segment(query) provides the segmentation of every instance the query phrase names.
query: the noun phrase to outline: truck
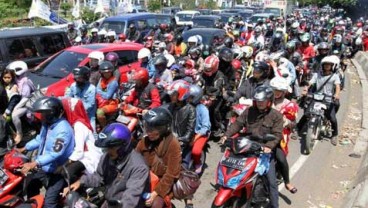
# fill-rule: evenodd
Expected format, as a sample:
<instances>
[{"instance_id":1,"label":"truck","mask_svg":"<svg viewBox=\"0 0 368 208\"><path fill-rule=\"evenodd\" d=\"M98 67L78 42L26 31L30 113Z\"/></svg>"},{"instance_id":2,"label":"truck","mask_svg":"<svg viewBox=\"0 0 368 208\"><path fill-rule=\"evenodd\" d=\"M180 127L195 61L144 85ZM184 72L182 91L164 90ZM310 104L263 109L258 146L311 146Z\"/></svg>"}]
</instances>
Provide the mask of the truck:
<instances>
[{"instance_id":1,"label":"truck","mask_svg":"<svg viewBox=\"0 0 368 208\"><path fill-rule=\"evenodd\" d=\"M285 19L287 15L291 14L294 6L294 0L268 0L264 1L264 13L270 13L274 14L275 17L281 17Z\"/></svg>"}]
</instances>

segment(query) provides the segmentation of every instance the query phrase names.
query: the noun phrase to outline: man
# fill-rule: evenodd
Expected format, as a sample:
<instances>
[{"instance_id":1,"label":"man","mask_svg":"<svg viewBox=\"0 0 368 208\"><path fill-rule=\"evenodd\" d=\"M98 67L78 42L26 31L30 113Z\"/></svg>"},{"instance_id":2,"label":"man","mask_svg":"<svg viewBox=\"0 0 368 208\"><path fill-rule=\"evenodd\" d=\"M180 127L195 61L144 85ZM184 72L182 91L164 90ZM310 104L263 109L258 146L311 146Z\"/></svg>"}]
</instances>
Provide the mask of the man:
<instances>
[{"instance_id":1,"label":"man","mask_svg":"<svg viewBox=\"0 0 368 208\"><path fill-rule=\"evenodd\" d=\"M255 91L253 98L254 105L246 110L239 116L234 124L232 124L225 134L221 139L222 142L234 135L244 128L246 129L246 134L251 135L251 139L257 140L262 144L262 138L267 134L273 134L276 138L275 140L264 143L262 148L264 153L272 153L279 143L282 137L283 125L283 117L281 113L276 110L272 108L274 97L273 89L271 87L262 85L258 87ZM270 207L275 208L279 208L278 201L278 190L276 178L275 164L274 157L271 157L270 166L268 171L267 176L269 182L270 198Z\"/></svg>"},{"instance_id":2,"label":"man","mask_svg":"<svg viewBox=\"0 0 368 208\"><path fill-rule=\"evenodd\" d=\"M130 40L128 41L133 42L138 43L140 40L141 33L137 30L135 25L133 23L129 25L129 30L127 36L127 40Z\"/></svg>"},{"instance_id":3,"label":"man","mask_svg":"<svg viewBox=\"0 0 368 208\"><path fill-rule=\"evenodd\" d=\"M35 101L33 105L33 111L40 114L42 125L40 133L36 138L28 142L25 147L18 149L22 153L24 150L31 151L38 149L38 152L36 158L33 162L25 163L22 168L21 172L26 176L29 171L37 169L35 173L27 176L27 187L33 187L27 189L27 198L38 195L42 186L46 188L45 200L44 207L52 208L56 208L60 199L60 194L65 184L63 176L59 173L59 169L66 163L74 148L75 142L74 140L73 129L63 115L63 107L61 101L53 97L42 97Z\"/></svg>"},{"instance_id":4,"label":"man","mask_svg":"<svg viewBox=\"0 0 368 208\"><path fill-rule=\"evenodd\" d=\"M139 153L135 151L131 145L131 134L129 130L125 125L118 123L113 123L107 126L102 131L95 142L96 147L104 148L106 152L101 158L96 172L92 174L82 176L81 179L71 185L70 187L73 191L77 190L81 187L89 188L90 187L98 187L105 186L104 201L102 208L113 207L126 208L144 207L144 202L142 196L143 192L149 192L149 184L148 180L149 174L149 170L143 158ZM64 195L70 191L67 187L64 191Z\"/></svg>"},{"instance_id":5,"label":"man","mask_svg":"<svg viewBox=\"0 0 368 208\"><path fill-rule=\"evenodd\" d=\"M73 27L75 27L73 22L69 22L68 25L67 36L71 42L74 42L75 39L78 35L78 31Z\"/></svg>"}]
</instances>

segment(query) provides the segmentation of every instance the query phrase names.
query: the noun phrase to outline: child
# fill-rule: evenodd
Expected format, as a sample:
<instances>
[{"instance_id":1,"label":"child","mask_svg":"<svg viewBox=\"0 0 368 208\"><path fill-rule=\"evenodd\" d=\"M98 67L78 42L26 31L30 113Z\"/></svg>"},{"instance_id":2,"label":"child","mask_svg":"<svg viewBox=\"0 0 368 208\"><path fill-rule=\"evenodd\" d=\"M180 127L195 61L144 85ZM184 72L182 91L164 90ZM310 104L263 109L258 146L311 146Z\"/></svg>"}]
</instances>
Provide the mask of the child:
<instances>
[{"instance_id":1,"label":"child","mask_svg":"<svg viewBox=\"0 0 368 208\"><path fill-rule=\"evenodd\" d=\"M12 112L17 103L20 101L21 97L19 94L18 89L18 87L16 83L16 76L15 71L7 69L5 69L1 75L1 83L5 89L7 93L8 100L9 102L7 107L3 115L3 117L7 120L9 120Z\"/></svg>"}]
</instances>

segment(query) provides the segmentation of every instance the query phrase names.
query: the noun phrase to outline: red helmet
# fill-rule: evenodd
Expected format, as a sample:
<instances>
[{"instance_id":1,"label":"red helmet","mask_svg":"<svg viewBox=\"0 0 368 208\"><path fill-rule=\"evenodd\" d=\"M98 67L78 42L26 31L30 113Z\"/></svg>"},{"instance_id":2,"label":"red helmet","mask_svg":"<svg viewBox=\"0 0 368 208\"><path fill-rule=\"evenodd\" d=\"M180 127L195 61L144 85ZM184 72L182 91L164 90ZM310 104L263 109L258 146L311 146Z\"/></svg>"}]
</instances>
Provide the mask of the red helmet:
<instances>
[{"instance_id":1,"label":"red helmet","mask_svg":"<svg viewBox=\"0 0 368 208\"><path fill-rule=\"evenodd\" d=\"M134 81L138 81L142 83L140 84L146 85L148 83L149 79L149 74L147 69L143 68L139 68L134 71L133 70L132 78Z\"/></svg>"},{"instance_id":2,"label":"red helmet","mask_svg":"<svg viewBox=\"0 0 368 208\"><path fill-rule=\"evenodd\" d=\"M217 56L213 55L212 55L210 56L209 56L205 59L204 64L204 74L206 74L208 76L212 76L212 74L216 73L218 69L219 65L219 58Z\"/></svg>"},{"instance_id":3,"label":"red helmet","mask_svg":"<svg viewBox=\"0 0 368 208\"><path fill-rule=\"evenodd\" d=\"M5 154L4 159L4 168L9 171L14 173L15 169L19 169L22 168L23 164L29 162L29 158L26 156L18 152L14 149L9 152Z\"/></svg>"},{"instance_id":4,"label":"red helmet","mask_svg":"<svg viewBox=\"0 0 368 208\"><path fill-rule=\"evenodd\" d=\"M165 34L165 40L170 42L173 41L174 38L172 34Z\"/></svg>"},{"instance_id":5,"label":"red helmet","mask_svg":"<svg viewBox=\"0 0 368 208\"><path fill-rule=\"evenodd\" d=\"M161 24L160 25L160 29L165 30L167 29L168 25L164 23L163 23Z\"/></svg>"},{"instance_id":6,"label":"red helmet","mask_svg":"<svg viewBox=\"0 0 368 208\"><path fill-rule=\"evenodd\" d=\"M168 94L170 95L176 92L178 95L178 99L179 101L183 101L187 99L190 95L190 84L187 82L183 80L175 80L168 88Z\"/></svg>"},{"instance_id":7,"label":"red helmet","mask_svg":"<svg viewBox=\"0 0 368 208\"><path fill-rule=\"evenodd\" d=\"M292 121L295 121L296 117L297 119L297 115L299 108L299 107L296 103L292 102L291 102L285 106L281 111L282 114L288 119Z\"/></svg>"},{"instance_id":8,"label":"red helmet","mask_svg":"<svg viewBox=\"0 0 368 208\"><path fill-rule=\"evenodd\" d=\"M190 69L194 68L195 64L194 60L190 59L187 59L184 64L184 65L186 68L190 68Z\"/></svg>"},{"instance_id":9,"label":"red helmet","mask_svg":"<svg viewBox=\"0 0 368 208\"><path fill-rule=\"evenodd\" d=\"M231 63L233 69L237 71L241 69L242 65L241 66L241 61L237 59L233 59Z\"/></svg>"},{"instance_id":10,"label":"red helmet","mask_svg":"<svg viewBox=\"0 0 368 208\"><path fill-rule=\"evenodd\" d=\"M119 39L123 41L127 40L126 39L126 35L124 33L120 33L122 34L119 34Z\"/></svg>"}]
</instances>

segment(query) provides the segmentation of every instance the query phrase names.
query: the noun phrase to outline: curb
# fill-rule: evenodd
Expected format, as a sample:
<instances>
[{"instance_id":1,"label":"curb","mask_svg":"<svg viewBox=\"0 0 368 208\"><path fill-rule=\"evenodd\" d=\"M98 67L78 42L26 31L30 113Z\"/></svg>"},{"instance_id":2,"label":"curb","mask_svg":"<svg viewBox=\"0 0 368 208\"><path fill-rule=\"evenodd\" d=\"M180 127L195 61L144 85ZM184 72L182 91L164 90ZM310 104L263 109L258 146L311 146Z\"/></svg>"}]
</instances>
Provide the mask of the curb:
<instances>
[{"instance_id":1,"label":"curb","mask_svg":"<svg viewBox=\"0 0 368 208\"><path fill-rule=\"evenodd\" d=\"M347 194L345 204L341 207L348 208L368 208L368 155L367 151L368 141L368 82L366 74L363 69L368 69L368 53L360 51L351 60L354 66L356 67L361 84L362 88L362 129L357 140L352 153L351 156L359 157L364 156L354 181L351 186L351 191Z\"/></svg>"}]
</instances>

